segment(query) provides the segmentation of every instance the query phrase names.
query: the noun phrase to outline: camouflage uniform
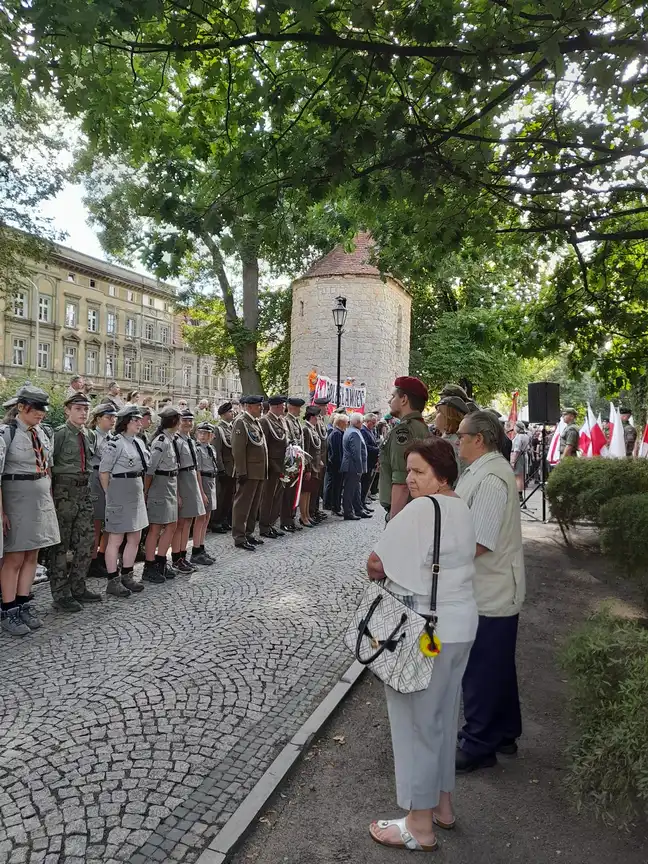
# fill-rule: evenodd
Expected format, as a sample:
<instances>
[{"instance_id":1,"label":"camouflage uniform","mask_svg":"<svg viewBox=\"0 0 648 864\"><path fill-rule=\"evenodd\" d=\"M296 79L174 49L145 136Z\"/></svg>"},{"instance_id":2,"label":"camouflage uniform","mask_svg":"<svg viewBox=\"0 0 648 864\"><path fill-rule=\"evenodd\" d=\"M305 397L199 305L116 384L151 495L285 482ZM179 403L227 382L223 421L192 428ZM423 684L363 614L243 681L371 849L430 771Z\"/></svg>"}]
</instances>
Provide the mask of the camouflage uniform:
<instances>
[{"instance_id":1,"label":"camouflage uniform","mask_svg":"<svg viewBox=\"0 0 648 864\"><path fill-rule=\"evenodd\" d=\"M94 449L93 440L86 429L79 429L68 421L54 431L52 482L52 494L59 522L60 542L49 551L49 572L52 597L56 601L66 597L81 597L86 591L86 578L91 562L95 539L94 530L94 495L90 488L89 480ZM68 573L67 556L68 550L75 550ZM81 462L81 449L82 443L84 448L84 471Z\"/></svg>"},{"instance_id":2,"label":"camouflage uniform","mask_svg":"<svg viewBox=\"0 0 648 864\"><path fill-rule=\"evenodd\" d=\"M627 458L632 458L637 438L637 429L627 421L623 421L623 426L624 440Z\"/></svg>"},{"instance_id":3,"label":"camouflage uniform","mask_svg":"<svg viewBox=\"0 0 648 864\"><path fill-rule=\"evenodd\" d=\"M392 428L381 450L380 457L379 499L381 505L388 513L391 507L391 500L392 484L406 484L407 473L405 449L412 441L429 437L430 433L420 411L413 411L402 417L398 424Z\"/></svg>"}]
</instances>

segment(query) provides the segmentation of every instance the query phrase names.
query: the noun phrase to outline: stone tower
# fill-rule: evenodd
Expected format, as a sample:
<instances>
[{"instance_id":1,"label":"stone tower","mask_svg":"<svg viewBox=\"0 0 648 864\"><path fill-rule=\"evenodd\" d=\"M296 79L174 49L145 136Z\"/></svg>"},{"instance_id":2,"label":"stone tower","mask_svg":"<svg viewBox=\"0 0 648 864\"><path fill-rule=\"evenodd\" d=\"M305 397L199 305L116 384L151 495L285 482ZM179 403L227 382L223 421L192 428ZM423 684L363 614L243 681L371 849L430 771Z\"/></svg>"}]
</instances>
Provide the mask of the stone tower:
<instances>
[{"instance_id":1,"label":"stone tower","mask_svg":"<svg viewBox=\"0 0 648 864\"><path fill-rule=\"evenodd\" d=\"M354 377L357 385L364 383L367 389L366 405L368 410L387 411L387 402L395 377L407 374L409 365L411 297L399 280L381 274L370 261L373 241L368 233L356 236L354 252L346 253L342 246L338 246L318 261L292 284L290 393L308 398L308 373L315 366L320 374L335 381L337 372L337 333L332 314L336 296L346 297L348 313L342 343L341 378Z\"/></svg>"}]
</instances>

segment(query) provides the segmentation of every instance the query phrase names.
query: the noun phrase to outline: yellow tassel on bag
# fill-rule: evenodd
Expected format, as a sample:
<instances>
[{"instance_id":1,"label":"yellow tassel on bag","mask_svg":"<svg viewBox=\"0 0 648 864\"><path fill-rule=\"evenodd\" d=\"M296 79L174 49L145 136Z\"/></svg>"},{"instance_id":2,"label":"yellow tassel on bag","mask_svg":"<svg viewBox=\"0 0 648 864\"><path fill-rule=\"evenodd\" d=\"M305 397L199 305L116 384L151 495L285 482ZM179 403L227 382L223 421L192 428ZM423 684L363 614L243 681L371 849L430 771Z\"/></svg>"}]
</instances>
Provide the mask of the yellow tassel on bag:
<instances>
[{"instance_id":1,"label":"yellow tassel on bag","mask_svg":"<svg viewBox=\"0 0 648 864\"><path fill-rule=\"evenodd\" d=\"M442 644L435 633L431 641L429 634L423 631L419 639L419 646L422 654L429 657L436 657L441 652Z\"/></svg>"}]
</instances>

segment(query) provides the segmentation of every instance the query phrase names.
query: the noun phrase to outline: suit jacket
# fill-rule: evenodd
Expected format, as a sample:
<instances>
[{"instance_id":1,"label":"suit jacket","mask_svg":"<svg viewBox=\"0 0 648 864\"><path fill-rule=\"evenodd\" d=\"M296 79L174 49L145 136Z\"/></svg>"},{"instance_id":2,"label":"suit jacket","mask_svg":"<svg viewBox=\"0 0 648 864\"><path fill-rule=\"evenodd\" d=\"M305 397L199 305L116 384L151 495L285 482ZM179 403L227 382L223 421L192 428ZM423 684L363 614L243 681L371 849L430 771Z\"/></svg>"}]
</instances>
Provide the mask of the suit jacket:
<instances>
[{"instance_id":1,"label":"suit jacket","mask_svg":"<svg viewBox=\"0 0 648 864\"><path fill-rule=\"evenodd\" d=\"M334 428L331 432L328 439L328 460L327 467L332 471L340 473L343 455L343 440L344 432L339 428Z\"/></svg>"},{"instance_id":2,"label":"suit jacket","mask_svg":"<svg viewBox=\"0 0 648 864\"><path fill-rule=\"evenodd\" d=\"M367 472L372 472L377 463L379 456L379 445L374 432L363 425L361 432L367 448Z\"/></svg>"},{"instance_id":3,"label":"suit jacket","mask_svg":"<svg viewBox=\"0 0 648 864\"><path fill-rule=\"evenodd\" d=\"M360 430L354 427L350 427L345 432L343 438L343 456L341 470L344 473L353 473L362 474L367 472L367 448Z\"/></svg>"}]
</instances>

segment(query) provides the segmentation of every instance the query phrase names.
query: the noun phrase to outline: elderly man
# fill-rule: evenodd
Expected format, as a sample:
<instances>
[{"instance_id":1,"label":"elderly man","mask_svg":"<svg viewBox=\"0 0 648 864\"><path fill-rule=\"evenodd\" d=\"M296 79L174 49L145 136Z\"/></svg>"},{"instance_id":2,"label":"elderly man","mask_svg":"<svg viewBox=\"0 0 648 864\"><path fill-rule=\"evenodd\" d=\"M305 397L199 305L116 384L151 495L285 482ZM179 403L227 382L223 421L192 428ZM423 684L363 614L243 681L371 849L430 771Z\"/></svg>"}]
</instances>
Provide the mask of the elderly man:
<instances>
[{"instance_id":1,"label":"elderly man","mask_svg":"<svg viewBox=\"0 0 648 864\"><path fill-rule=\"evenodd\" d=\"M358 520L362 518L371 518L371 514L364 509L361 498L361 477L367 470L367 448L361 432L363 418L362 414L355 412L349 417L349 426L343 437L343 453L341 467L341 471L344 477L343 506L344 520Z\"/></svg>"},{"instance_id":2,"label":"elderly man","mask_svg":"<svg viewBox=\"0 0 648 864\"><path fill-rule=\"evenodd\" d=\"M333 427L328 440L328 460L326 472L326 479L329 487L328 492L328 502L333 513L338 516L342 516L342 499L343 477L341 470L343 455L343 439L349 423L349 416L335 412L332 416Z\"/></svg>"},{"instance_id":3,"label":"elderly man","mask_svg":"<svg viewBox=\"0 0 648 864\"><path fill-rule=\"evenodd\" d=\"M512 754L517 751L516 741L522 731L515 658L519 613L525 597L525 579L519 504L514 473L499 450L501 432L498 420L487 410L467 414L459 426L460 457L467 466L459 480L455 492L467 502L473 517L477 543L476 548L474 589L479 613L479 626L463 680L463 693L465 724L460 733L456 761L457 773L465 773L496 764L496 752Z\"/></svg>"},{"instance_id":4,"label":"elderly man","mask_svg":"<svg viewBox=\"0 0 648 864\"><path fill-rule=\"evenodd\" d=\"M85 381L83 375L76 375L71 378L69 387L66 392L66 399L72 397L78 393L84 394L85 390Z\"/></svg>"},{"instance_id":5,"label":"elderly man","mask_svg":"<svg viewBox=\"0 0 648 864\"><path fill-rule=\"evenodd\" d=\"M376 416L372 414L365 414L361 431L367 450L367 471L362 475L361 482L361 501L365 509L370 509L366 507L367 497L374 478L374 473L377 465L380 452L378 441L375 435L374 430L376 426L377 420Z\"/></svg>"},{"instance_id":6,"label":"elderly man","mask_svg":"<svg viewBox=\"0 0 648 864\"><path fill-rule=\"evenodd\" d=\"M104 402L113 404L117 410L119 410L124 407L125 403L121 395L121 389L116 381L112 381L109 385L107 394L104 399Z\"/></svg>"}]
</instances>

